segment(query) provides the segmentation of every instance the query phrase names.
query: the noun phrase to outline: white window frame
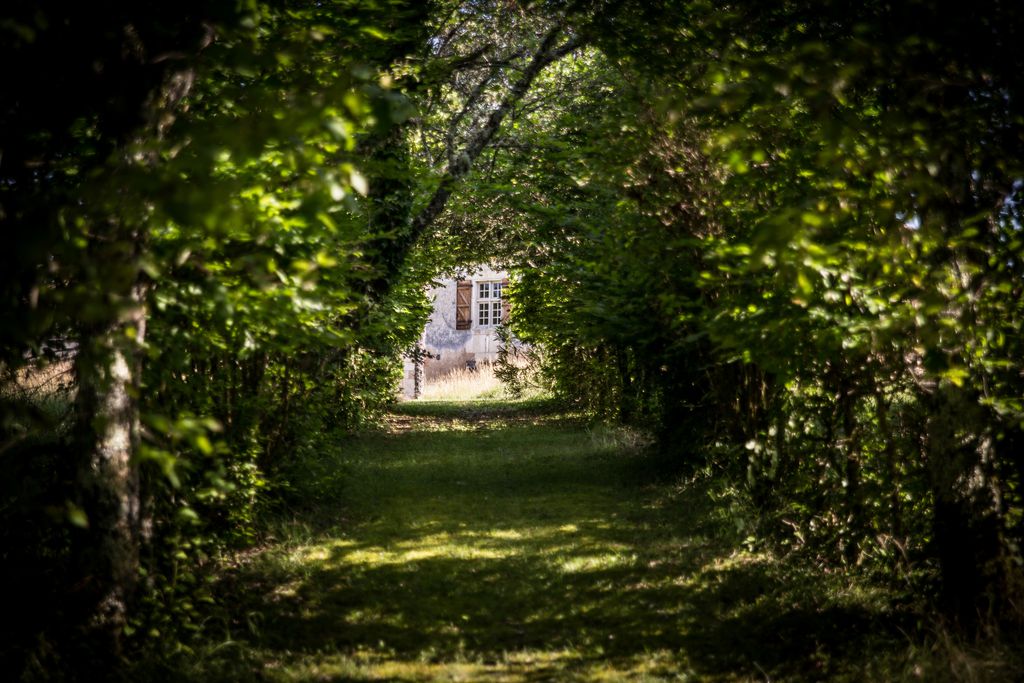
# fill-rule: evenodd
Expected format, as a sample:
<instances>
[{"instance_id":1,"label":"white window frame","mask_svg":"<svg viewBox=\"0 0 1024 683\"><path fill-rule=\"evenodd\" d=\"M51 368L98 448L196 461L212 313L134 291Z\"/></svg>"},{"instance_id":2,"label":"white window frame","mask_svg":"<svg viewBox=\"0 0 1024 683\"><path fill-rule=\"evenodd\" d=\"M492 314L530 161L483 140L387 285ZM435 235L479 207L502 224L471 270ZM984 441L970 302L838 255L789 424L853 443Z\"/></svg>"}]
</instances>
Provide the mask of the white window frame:
<instances>
[{"instance_id":1,"label":"white window frame","mask_svg":"<svg viewBox=\"0 0 1024 683\"><path fill-rule=\"evenodd\" d=\"M502 280L487 280L485 281L478 281L474 283L474 302L475 320L478 327L490 328L500 325L503 317L502 300Z\"/></svg>"}]
</instances>

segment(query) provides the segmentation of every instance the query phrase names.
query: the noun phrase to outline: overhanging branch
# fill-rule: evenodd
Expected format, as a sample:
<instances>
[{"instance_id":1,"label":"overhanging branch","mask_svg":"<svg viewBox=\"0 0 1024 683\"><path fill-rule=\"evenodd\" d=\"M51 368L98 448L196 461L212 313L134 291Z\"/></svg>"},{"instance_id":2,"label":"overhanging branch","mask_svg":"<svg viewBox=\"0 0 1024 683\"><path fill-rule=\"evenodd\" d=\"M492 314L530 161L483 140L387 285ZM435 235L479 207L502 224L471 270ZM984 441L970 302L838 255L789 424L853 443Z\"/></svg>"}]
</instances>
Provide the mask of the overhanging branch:
<instances>
[{"instance_id":1,"label":"overhanging branch","mask_svg":"<svg viewBox=\"0 0 1024 683\"><path fill-rule=\"evenodd\" d=\"M428 203L413 219L409 239L410 244L419 238L441 213L459 181L468 174L477 159L494 137L504 120L527 93L537 77L546 67L567 55L583 43L578 37L571 37L562 44L557 44L564 30L564 23L559 23L548 31L529 63L512 86L501 103L489 116L485 125L480 128L467 144L464 149L450 160L440 184Z\"/></svg>"}]
</instances>

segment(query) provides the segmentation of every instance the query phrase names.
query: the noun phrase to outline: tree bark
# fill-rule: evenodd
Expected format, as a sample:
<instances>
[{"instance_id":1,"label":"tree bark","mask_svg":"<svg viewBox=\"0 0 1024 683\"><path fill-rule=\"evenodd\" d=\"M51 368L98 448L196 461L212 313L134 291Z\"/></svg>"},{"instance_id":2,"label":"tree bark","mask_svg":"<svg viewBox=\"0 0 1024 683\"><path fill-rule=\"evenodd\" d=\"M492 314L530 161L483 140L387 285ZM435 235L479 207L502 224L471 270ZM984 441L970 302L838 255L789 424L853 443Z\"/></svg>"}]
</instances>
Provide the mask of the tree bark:
<instances>
[{"instance_id":1,"label":"tree bark","mask_svg":"<svg viewBox=\"0 0 1024 683\"><path fill-rule=\"evenodd\" d=\"M839 400L841 404L843 432L840 447L844 461L844 471L847 514L849 518L848 526L850 534L844 548L844 555L848 564L856 564L859 559L861 542L868 532L868 524L866 519L862 485L859 436L855 410L856 395L848 382L844 379L840 384L840 393Z\"/></svg>"},{"instance_id":2,"label":"tree bark","mask_svg":"<svg viewBox=\"0 0 1024 683\"><path fill-rule=\"evenodd\" d=\"M97 327L83 340L77 360L78 392L76 400L77 432L82 455L77 470L77 503L86 516L87 528L77 539L75 553L84 593L87 629L91 634L110 641L110 652L117 653L121 634L126 623L138 579L140 540L144 531L139 473L132 460L139 444L140 430L137 402L141 364L138 351L144 338L146 318L141 285L133 285L129 291L125 309L113 322Z\"/></svg>"},{"instance_id":3,"label":"tree bark","mask_svg":"<svg viewBox=\"0 0 1024 683\"><path fill-rule=\"evenodd\" d=\"M881 387L876 386L874 394L875 406L875 414L880 434L883 440L886 474L888 480L887 484L889 491L889 533L893 540L902 547L903 535L901 494L895 437L889 421L889 404ZM897 558L898 563L902 558Z\"/></svg>"},{"instance_id":4,"label":"tree bark","mask_svg":"<svg viewBox=\"0 0 1024 683\"><path fill-rule=\"evenodd\" d=\"M1007 554L1004 545L1000 490L990 471L993 443L990 435L977 432L976 426L984 423L980 406L960 389L939 386L927 400L930 409L926 437L926 454L933 498L933 535L941 573L941 599L945 611L965 629L972 630L1001 617L1007 600L1013 600L1005 591Z\"/></svg>"},{"instance_id":5,"label":"tree bark","mask_svg":"<svg viewBox=\"0 0 1024 683\"><path fill-rule=\"evenodd\" d=\"M80 351L75 363L78 383L75 409L77 453L76 501L85 515L85 530L74 539L72 551L79 575L77 601L92 657L112 659L103 663L113 665L120 656L122 640L138 586L141 547L151 525L146 512L140 473L135 460L140 442L139 398L143 343L146 329L145 287L139 264L146 247L150 198L133 190L129 182L140 168L160 165L159 144L175 119L176 111L195 83L195 71L188 62L176 68L164 66L142 106L142 124L119 141L119 159L95 179L100 193L119 198L114 205L100 203L90 214L94 230L87 261L95 279L89 283L103 293L90 302L92 320L82 325ZM198 51L213 41L212 29L204 28ZM144 46L139 45L129 58L147 62Z\"/></svg>"}]
</instances>

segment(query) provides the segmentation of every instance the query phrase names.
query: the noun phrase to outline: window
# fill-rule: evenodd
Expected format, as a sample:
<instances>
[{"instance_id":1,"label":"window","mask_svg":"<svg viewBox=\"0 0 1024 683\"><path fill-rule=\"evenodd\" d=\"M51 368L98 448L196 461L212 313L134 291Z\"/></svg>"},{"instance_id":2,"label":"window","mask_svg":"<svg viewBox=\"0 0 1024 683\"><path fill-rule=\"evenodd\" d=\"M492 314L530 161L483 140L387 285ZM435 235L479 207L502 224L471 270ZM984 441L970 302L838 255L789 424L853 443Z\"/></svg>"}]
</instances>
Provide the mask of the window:
<instances>
[{"instance_id":1,"label":"window","mask_svg":"<svg viewBox=\"0 0 1024 683\"><path fill-rule=\"evenodd\" d=\"M507 321L510 309L509 302L505 296L509 284L507 279L474 282L467 279L456 279L455 330L465 331L474 328L474 306L476 307L475 318L475 327L495 327Z\"/></svg>"},{"instance_id":2,"label":"window","mask_svg":"<svg viewBox=\"0 0 1024 683\"><path fill-rule=\"evenodd\" d=\"M500 324L503 318L502 299L501 301L503 283L499 281L492 282L481 282L477 283L478 326L494 326Z\"/></svg>"}]
</instances>

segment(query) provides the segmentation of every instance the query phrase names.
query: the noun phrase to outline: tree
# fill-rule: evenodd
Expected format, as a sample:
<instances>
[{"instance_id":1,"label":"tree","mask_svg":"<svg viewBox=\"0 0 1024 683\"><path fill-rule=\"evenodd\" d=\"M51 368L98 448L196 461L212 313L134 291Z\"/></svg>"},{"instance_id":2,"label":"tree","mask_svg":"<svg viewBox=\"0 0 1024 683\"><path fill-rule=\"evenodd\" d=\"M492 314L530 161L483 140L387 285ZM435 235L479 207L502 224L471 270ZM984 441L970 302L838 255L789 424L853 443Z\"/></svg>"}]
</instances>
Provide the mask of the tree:
<instances>
[{"instance_id":1,"label":"tree","mask_svg":"<svg viewBox=\"0 0 1024 683\"><path fill-rule=\"evenodd\" d=\"M287 451L329 428L361 425L391 399L397 357L414 339L426 311L421 285L437 268L408 262L414 244L424 239L456 186L542 70L574 47L563 39L564 20L537 12L531 26L545 26L545 36L529 38L508 67L523 70L493 91L501 102L436 179L417 185L404 152L417 96L417 78L435 88L482 53L446 62L427 33L434 8L423 3L251 4L223 12L205 3L141 8L117 5L99 14L58 2L16 10L4 24L4 58L28 67L5 74L0 202L4 224L3 318L20 323L1 330L6 387L16 386L20 370L62 343L75 357L77 392L71 421L41 423L29 402L5 399L4 440L37 476L55 467L57 447L74 458L76 475L43 494L64 512L47 554L47 575L64 575L75 607L40 627L56 639L61 621L71 642L81 624L94 638L84 645L85 656L116 655L131 632L163 630L198 619L191 596L207 597L197 581L184 581L216 546L251 534L253 507ZM489 10L481 3L454 3L441 9L481 20Z\"/></svg>"},{"instance_id":2,"label":"tree","mask_svg":"<svg viewBox=\"0 0 1024 683\"><path fill-rule=\"evenodd\" d=\"M364 238L354 221L364 180L354 165L355 136L372 124L386 129L399 117L405 99L372 79L390 44L418 22L418 7L404 13L369 5L328 11L299 6L284 11L257 4L240 12L222 12L204 3L147 7L116 5L101 13L55 2L16 11L4 24L6 62L28 65L6 74L3 120L2 213L6 246L3 287L4 319L23 323L3 328L3 361L10 376L62 340L75 355L77 387L74 426L68 436L77 474L68 501L71 553L67 563L74 608L65 615L70 626L87 620L96 653L116 654L139 598L140 556L154 533L172 534L180 523L181 495L159 497L159 478L146 474L146 463L158 464L171 488L180 489L184 469L202 470L186 498L237 489L228 478L203 425L219 429L245 412L228 404L221 423L190 418L210 405L195 384L212 368L210 346L233 350L214 361L233 377L246 356L247 387L255 393L266 365L257 359L270 348L291 349L304 341L320 346L352 345L354 335L334 327L341 309L357 300L355 283L362 278L358 245ZM57 425L32 424L32 411L21 410L5 427L5 442L26 444ZM232 434L236 447L252 438L259 421L249 419ZM343 231L330 216L345 206L351 218ZM189 464L188 450L207 458L207 465ZM328 43L331 21L347 30ZM149 565L150 583L166 560ZM25 457L42 457L27 444ZM310 36L320 49L305 49Z\"/></svg>"},{"instance_id":3,"label":"tree","mask_svg":"<svg viewBox=\"0 0 1024 683\"><path fill-rule=\"evenodd\" d=\"M1018 325L1020 86L1014 45L1021 22L1015 11L996 5L954 18L926 6L868 6L854 18L837 6L807 8L781 3L725 11L701 4L642 3L596 15L587 30L624 79L610 84L625 112L590 112L588 121L561 119L549 136L579 145L580 155L517 158L545 171L524 193L544 259L523 275L518 289L521 335L546 345L557 390L606 414L652 422L663 434L663 448L704 441L717 446L679 454L694 464L710 462L732 472L762 509L761 531L792 544L808 542L854 564L873 553L899 562L938 562L946 612L966 627L1016 616L1021 573L1014 566L1018 473L1009 452L1019 440L1021 417L1009 376L1021 361L1007 343L1009 327ZM586 143L598 140L607 146L597 156ZM786 538L798 518L799 538Z\"/></svg>"}]
</instances>

